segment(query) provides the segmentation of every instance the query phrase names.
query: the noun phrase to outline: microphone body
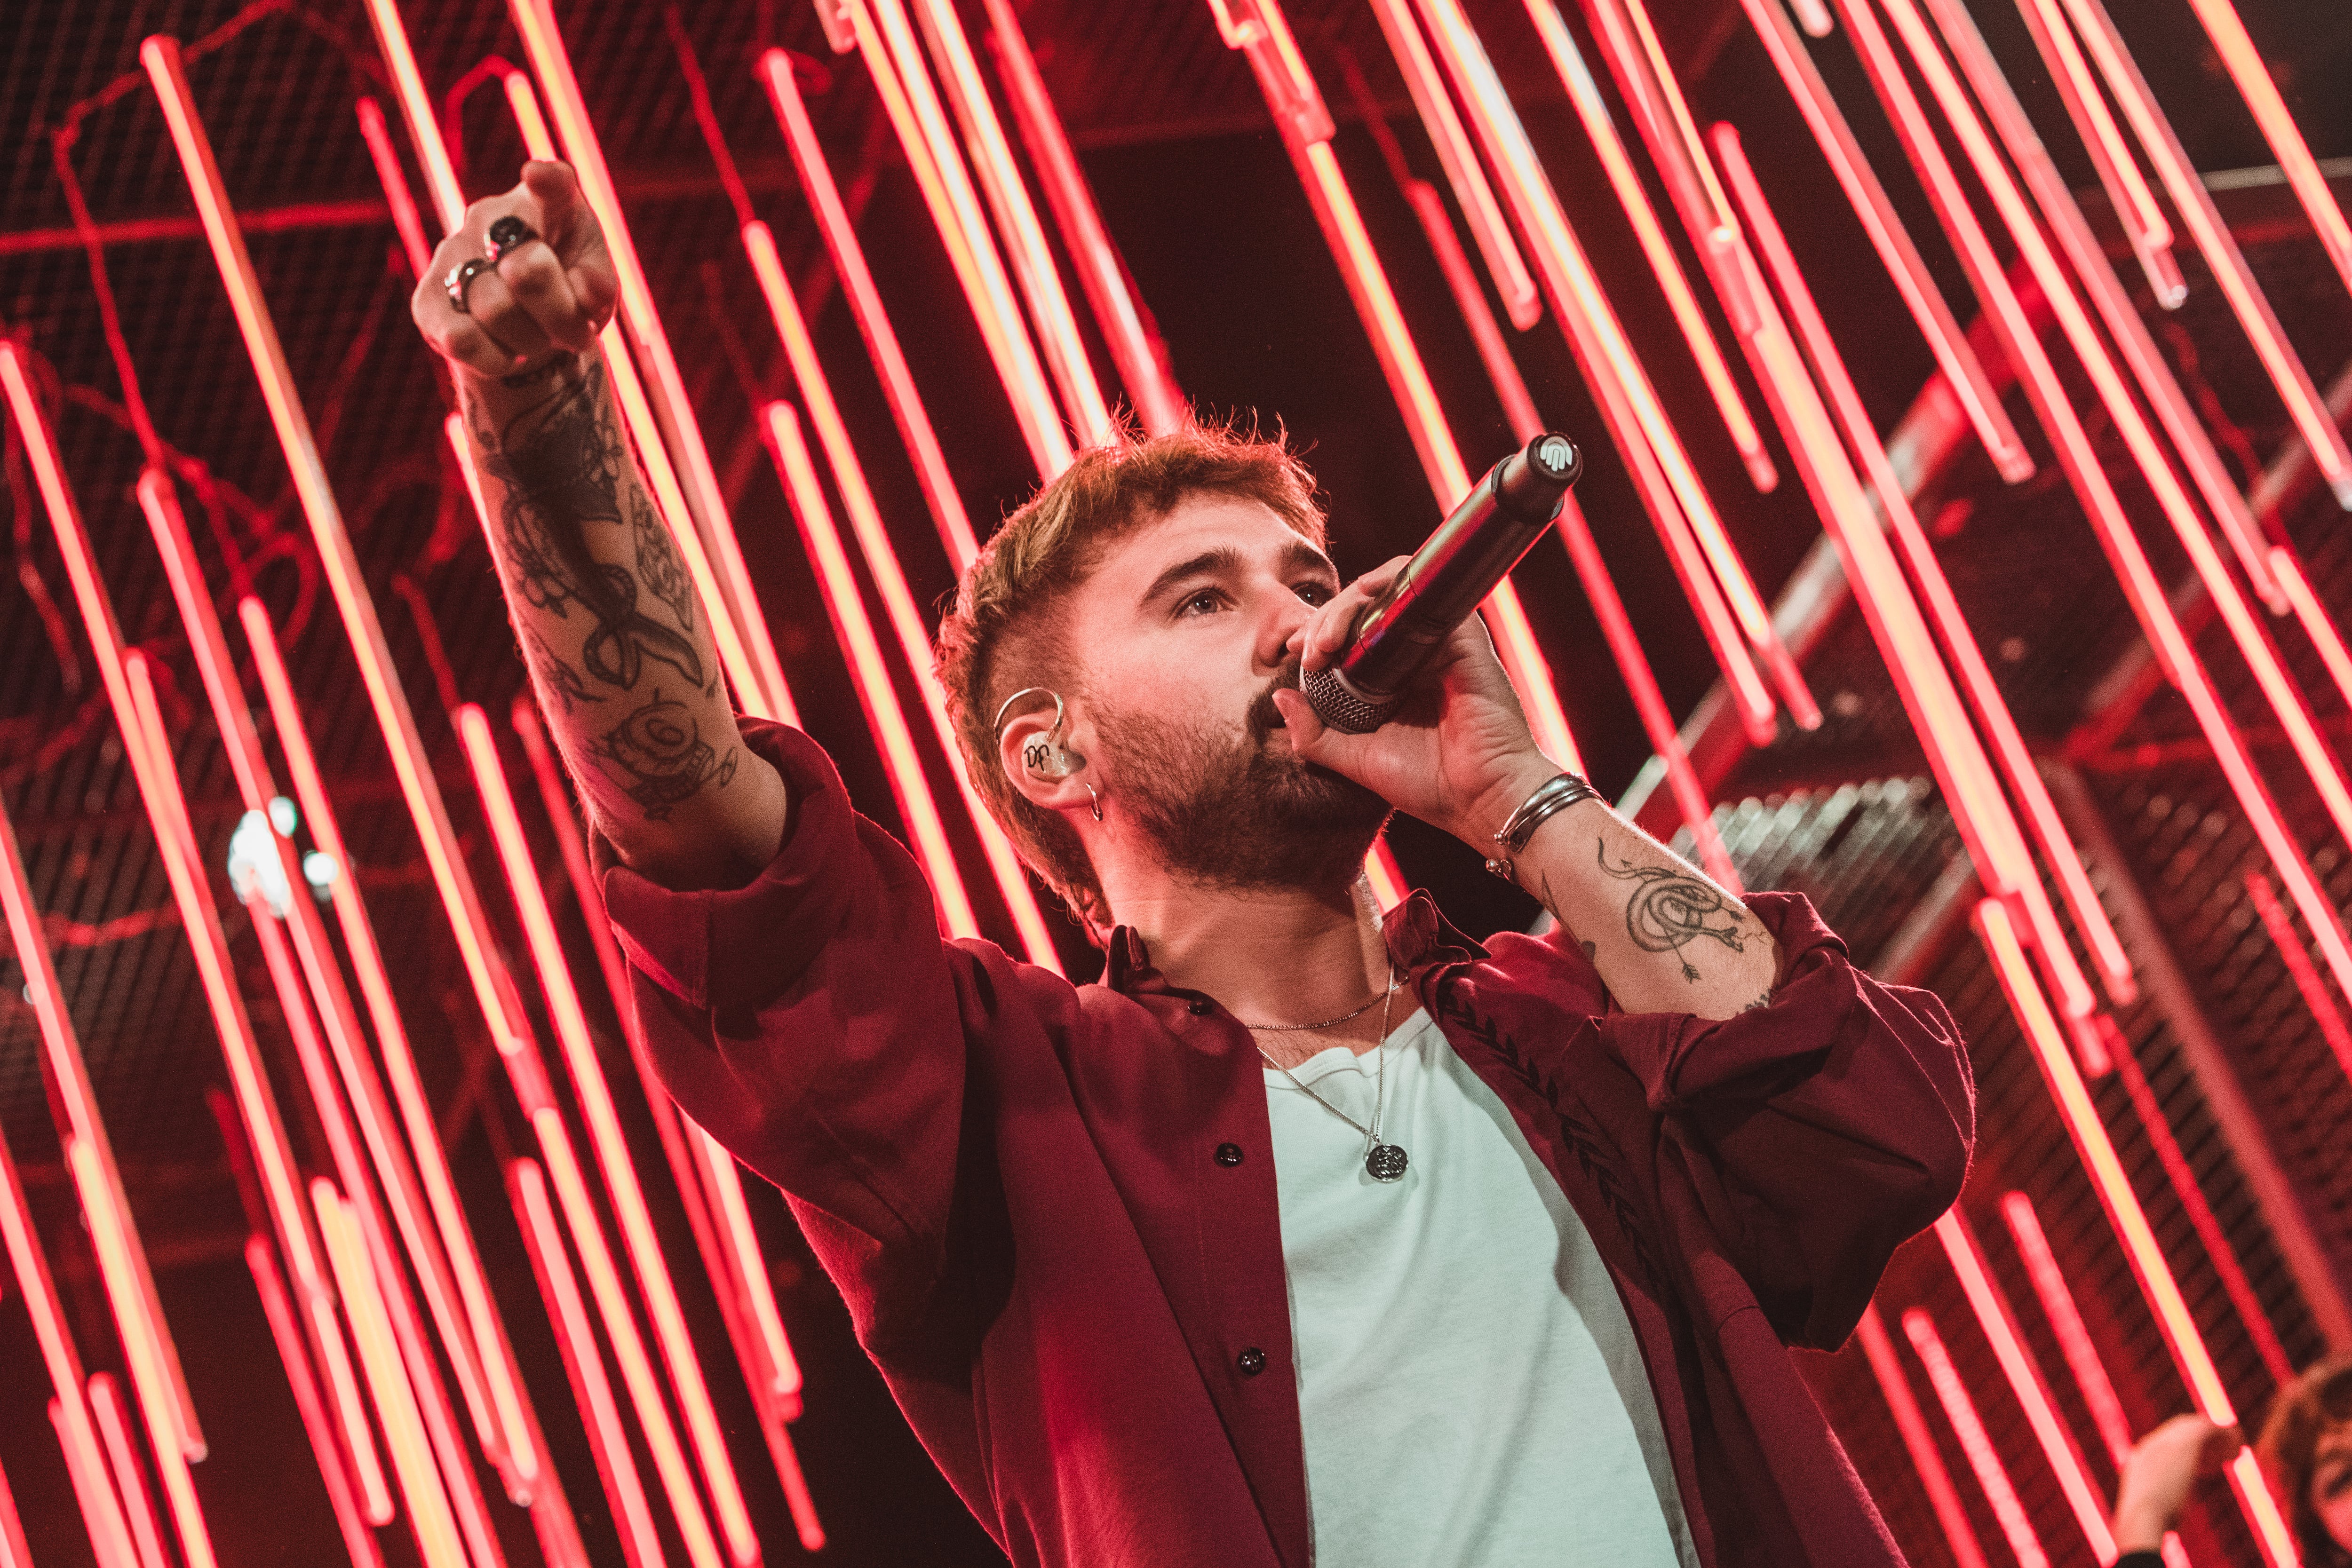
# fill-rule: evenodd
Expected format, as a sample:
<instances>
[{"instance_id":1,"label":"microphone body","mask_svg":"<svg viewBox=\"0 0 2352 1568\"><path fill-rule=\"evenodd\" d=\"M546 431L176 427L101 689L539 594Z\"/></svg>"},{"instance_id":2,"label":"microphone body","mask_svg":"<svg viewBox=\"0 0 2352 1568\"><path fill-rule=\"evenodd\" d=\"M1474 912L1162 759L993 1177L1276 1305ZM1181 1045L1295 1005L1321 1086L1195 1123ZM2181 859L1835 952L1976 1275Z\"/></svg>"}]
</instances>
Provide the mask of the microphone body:
<instances>
[{"instance_id":1,"label":"microphone body","mask_svg":"<svg viewBox=\"0 0 2352 1568\"><path fill-rule=\"evenodd\" d=\"M1582 474L1582 454L1568 436L1546 432L1493 466L1413 555L1389 588L1360 612L1348 645L1332 666L1303 674L1301 691L1326 726L1350 734L1370 733L1389 720L1421 666L1523 557L1557 517L1568 491Z\"/></svg>"}]
</instances>

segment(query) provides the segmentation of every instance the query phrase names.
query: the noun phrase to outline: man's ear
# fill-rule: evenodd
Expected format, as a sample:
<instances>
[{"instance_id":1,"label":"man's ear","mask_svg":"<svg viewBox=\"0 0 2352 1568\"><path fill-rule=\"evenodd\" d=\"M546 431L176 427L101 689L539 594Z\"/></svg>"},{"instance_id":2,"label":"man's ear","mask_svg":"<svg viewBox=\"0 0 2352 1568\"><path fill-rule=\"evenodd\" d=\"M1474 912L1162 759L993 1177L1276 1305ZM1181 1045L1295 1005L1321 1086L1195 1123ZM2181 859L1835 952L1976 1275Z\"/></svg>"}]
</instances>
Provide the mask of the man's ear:
<instances>
[{"instance_id":1,"label":"man's ear","mask_svg":"<svg viewBox=\"0 0 2352 1568\"><path fill-rule=\"evenodd\" d=\"M1064 812L1089 807L1093 798L1086 784L1089 770L1086 758L1069 737L1074 725L1066 719L1057 734L1055 706L1039 706L1011 718L1000 732L998 760L1006 776L1024 798L1045 810Z\"/></svg>"}]
</instances>

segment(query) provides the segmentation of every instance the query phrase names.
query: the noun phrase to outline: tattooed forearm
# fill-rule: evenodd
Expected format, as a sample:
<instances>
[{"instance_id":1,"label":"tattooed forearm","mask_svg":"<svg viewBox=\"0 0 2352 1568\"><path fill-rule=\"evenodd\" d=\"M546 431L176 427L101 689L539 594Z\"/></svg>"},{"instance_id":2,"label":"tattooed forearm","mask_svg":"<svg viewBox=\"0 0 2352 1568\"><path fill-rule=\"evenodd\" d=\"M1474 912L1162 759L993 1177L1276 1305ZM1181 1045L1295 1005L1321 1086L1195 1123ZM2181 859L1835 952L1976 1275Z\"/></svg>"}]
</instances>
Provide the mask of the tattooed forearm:
<instances>
[{"instance_id":1,"label":"tattooed forearm","mask_svg":"<svg viewBox=\"0 0 2352 1568\"><path fill-rule=\"evenodd\" d=\"M593 742L593 752L608 778L639 806L647 821L666 821L673 808L711 784L723 789L732 779L738 764L737 748L730 745L723 757L702 738L691 710L682 702L667 698L656 687L652 698Z\"/></svg>"},{"instance_id":2,"label":"tattooed forearm","mask_svg":"<svg viewBox=\"0 0 2352 1568\"><path fill-rule=\"evenodd\" d=\"M527 624L520 629L526 656L543 690L557 702L565 715L571 714L577 704L600 702L604 699L590 691L580 673L553 651L539 632Z\"/></svg>"},{"instance_id":3,"label":"tattooed forearm","mask_svg":"<svg viewBox=\"0 0 2352 1568\"><path fill-rule=\"evenodd\" d=\"M1714 886L1685 868L1675 865L1638 865L1630 861L1612 866L1605 839L1597 841L1599 868L1611 878L1639 883L1625 907L1627 936L1644 952L1676 954L1685 979L1696 983L1702 977L1684 950L1701 937L1711 938L1736 953L1744 952L1741 912Z\"/></svg>"},{"instance_id":4,"label":"tattooed forearm","mask_svg":"<svg viewBox=\"0 0 2352 1568\"><path fill-rule=\"evenodd\" d=\"M1740 1010L1744 1012L1762 1009L1769 1006L1772 1000L1771 992L1768 989L1745 1005Z\"/></svg>"}]
</instances>

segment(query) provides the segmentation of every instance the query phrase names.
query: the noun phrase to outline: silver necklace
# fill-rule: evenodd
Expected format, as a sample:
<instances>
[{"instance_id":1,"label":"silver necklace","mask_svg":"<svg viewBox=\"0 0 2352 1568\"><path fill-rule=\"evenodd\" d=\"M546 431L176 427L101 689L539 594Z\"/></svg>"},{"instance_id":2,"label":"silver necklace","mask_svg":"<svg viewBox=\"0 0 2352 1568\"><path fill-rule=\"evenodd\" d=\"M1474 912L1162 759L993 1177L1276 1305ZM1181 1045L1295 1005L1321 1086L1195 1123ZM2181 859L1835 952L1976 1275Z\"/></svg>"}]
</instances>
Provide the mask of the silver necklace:
<instances>
[{"instance_id":1,"label":"silver necklace","mask_svg":"<svg viewBox=\"0 0 2352 1568\"><path fill-rule=\"evenodd\" d=\"M1380 1131L1384 1105L1384 1080L1391 1008L1397 981L1392 968L1387 988L1379 998L1383 1004L1376 1071L1376 1101L1370 1126L1356 1121L1298 1078L1293 1071L1274 1059L1262 1045L1256 1046L1262 1057L1305 1093L1366 1137L1367 1145L1363 1166L1375 1180L1389 1184L1402 1178L1408 1166L1408 1155L1401 1146L1381 1141ZM1370 1009L1370 1001L1364 1007L1332 1022L1344 1021ZM1295 1030L1327 1026L1286 1026Z\"/></svg>"}]
</instances>

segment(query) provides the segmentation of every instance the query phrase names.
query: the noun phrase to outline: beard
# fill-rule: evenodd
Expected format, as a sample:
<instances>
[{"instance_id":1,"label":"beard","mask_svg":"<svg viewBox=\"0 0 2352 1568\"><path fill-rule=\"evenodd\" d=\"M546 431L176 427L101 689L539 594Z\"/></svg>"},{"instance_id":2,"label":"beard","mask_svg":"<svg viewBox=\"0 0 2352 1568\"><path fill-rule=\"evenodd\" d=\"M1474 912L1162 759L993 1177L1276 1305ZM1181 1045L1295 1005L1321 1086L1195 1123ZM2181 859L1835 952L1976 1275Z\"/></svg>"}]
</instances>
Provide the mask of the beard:
<instances>
[{"instance_id":1,"label":"beard","mask_svg":"<svg viewBox=\"0 0 2352 1568\"><path fill-rule=\"evenodd\" d=\"M1109 707L1097 724L1097 741L1126 810L1154 846L1166 867L1185 880L1214 888L1347 886L1355 880L1360 862L1391 813L1387 802L1369 789L1270 743L1286 727L1273 698L1276 690L1299 687L1299 668L1294 663L1252 701L1239 737L1209 719L1171 720Z\"/></svg>"}]
</instances>

